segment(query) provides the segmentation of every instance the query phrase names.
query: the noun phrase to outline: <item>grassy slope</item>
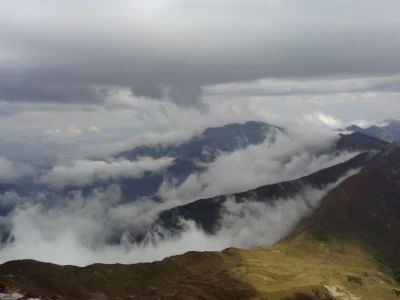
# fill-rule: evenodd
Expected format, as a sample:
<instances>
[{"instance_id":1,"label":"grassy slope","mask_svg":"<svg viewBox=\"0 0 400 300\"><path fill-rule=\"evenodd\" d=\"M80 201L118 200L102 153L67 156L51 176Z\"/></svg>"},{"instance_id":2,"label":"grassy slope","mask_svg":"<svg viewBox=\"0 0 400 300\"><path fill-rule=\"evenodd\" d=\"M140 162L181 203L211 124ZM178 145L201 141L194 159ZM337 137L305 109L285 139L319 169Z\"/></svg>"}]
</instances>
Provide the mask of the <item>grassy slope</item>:
<instances>
[{"instance_id":1,"label":"grassy slope","mask_svg":"<svg viewBox=\"0 0 400 300\"><path fill-rule=\"evenodd\" d=\"M329 247L311 237L302 236L290 243L285 241L278 245L251 250L229 249L222 252L202 253L190 252L184 255L172 257L152 264L124 265L95 265L84 268L70 267L63 267L31 261L19 261L7 263L0 267L0 286L15 289L35 295L54 297L54 299L205 299L266 299L270 300L345 299L353 300L360 299L398 299L394 291L400 289L391 278L375 261L368 253L362 251L356 244L348 243L343 247L340 243L331 242ZM345 296L335 298L332 291Z\"/></svg>"}]
</instances>

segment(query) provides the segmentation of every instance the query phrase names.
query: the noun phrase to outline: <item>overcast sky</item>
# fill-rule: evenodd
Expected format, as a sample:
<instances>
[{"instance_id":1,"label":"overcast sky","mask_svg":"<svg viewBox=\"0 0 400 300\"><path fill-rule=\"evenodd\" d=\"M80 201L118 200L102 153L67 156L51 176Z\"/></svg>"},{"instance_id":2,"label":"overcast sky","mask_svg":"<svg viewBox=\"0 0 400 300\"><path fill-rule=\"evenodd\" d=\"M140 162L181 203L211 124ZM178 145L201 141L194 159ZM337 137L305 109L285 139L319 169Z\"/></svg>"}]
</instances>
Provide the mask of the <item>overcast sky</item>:
<instances>
[{"instance_id":1,"label":"overcast sky","mask_svg":"<svg viewBox=\"0 0 400 300\"><path fill-rule=\"evenodd\" d=\"M321 112L343 122L373 122L400 116L400 2L396 0L326 0L133 0L92 0L72 1L50 0L12 1L0 1L0 123L2 137L11 133L37 140L37 136L74 136L86 133L107 139L112 136L117 139L130 137L144 132L174 130L183 126L196 128L239 120L260 119L272 122L302 117L302 115Z\"/></svg>"}]
</instances>

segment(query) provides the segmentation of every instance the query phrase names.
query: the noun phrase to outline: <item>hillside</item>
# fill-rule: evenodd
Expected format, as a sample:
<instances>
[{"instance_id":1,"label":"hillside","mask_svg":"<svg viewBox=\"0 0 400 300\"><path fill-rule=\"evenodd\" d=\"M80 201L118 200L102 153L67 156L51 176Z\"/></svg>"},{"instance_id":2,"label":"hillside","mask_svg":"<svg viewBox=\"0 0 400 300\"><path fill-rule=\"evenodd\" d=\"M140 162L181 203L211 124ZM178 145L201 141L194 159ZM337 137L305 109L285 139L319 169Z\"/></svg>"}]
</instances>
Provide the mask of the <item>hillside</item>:
<instances>
[{"instance_id":1,"label":"hillside","mask_svg":"<svg viewBox=\"0 0 400 300\"><path fill-rule=\"evenodd\" d=\"M371 257L368 252L350 245L343 251L330 249L320 242L314 241L309 249L284 243L271 247L262 247L252 250L229 249L222 252L212 252L206 253L190 252L180 256L171 257L156 263L131 265L102 265L98 264L82 268L67 266L59 266L31 261L13 261L0 266L0 291L9 294L17 291L21 294L42 299L78 299L82 300L129 299L171 299L190 300L199 299L222 300L240 299L247 300L350 300L369 299L397 300L400 287Z\"/></svg>"},{"instance_id":2,"label":"hillside","mask_svg":"<svg viewBox=\"0 0 400 300\"><path fill-rule=\"evenodd\" d=\"M393 276L400 280L400 190L400 149L398 143L394 144L372 161L359 173L349 178L333 190L322 200L322 204L309 219L303 220L289 239L300 240L305 236L311 235L315 240L322 241L328 245L332 243L336 246L344 247L350 243L358 244L373 254L374 258L381 264L382 268L388 268L393 272Z\"/></svg>"}]
</instances>

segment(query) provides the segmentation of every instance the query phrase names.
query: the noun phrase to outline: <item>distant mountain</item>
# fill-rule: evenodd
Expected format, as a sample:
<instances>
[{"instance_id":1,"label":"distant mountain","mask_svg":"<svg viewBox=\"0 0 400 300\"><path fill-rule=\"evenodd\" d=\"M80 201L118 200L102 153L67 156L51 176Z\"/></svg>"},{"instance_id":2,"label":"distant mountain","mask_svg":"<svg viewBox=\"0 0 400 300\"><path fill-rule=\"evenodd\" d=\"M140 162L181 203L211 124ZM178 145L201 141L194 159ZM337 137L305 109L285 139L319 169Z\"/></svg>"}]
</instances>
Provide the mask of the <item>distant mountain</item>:
<instances>
[{"instance_id":1,"label":"distant mountain","mask_svg":"<svg viewBox=\"0 0 400 300\"><path fill-rule=\"evenodd\" d=\"M346 128L346 130L360 133L386 141L390 141L400 139L400 121L396 120L387 120L374 125L367 128L362 128L356 125L353 125Z\"/></svg>"},{"instance_id":2,"label":"distant mountain","mask_svg":"<svg viewBox=\"0 0 400 300\"><path fill-rule=\"evenodd\" d=\"M262 122L253 121L249 121L245 123L234 123L219 127L205 129L203 133L182 144L147 146L141 146L128 151L122 152L115 156L126 158L130 160L134 160L141 156L149 156L154 158L169 157L178 157L182 159L194 161L205 162L205 163L214 161L217 156L222 152L231 152L248 147L250 145L256 145L262 143L267 135L271 134L276 130L283 130L279 127Z\"/></svg>"},{"instance_id":3,"label":"distant mountain","mask_svg":"<svg viewBox=\"0 0 400 300\"><path fill-rule=\"evenodd\" d=\"M114 155L117 158L124 158L133 161L141 157L145 156L157 159L164 157L170 157L174 159L171 165L162 172L148 172L142 178L136 179L129 178L116 180L121 190L123 198L127 201L131 201L139 197L150 196L156 193L165 179L170 181L175 186L179 186L192 174L206 169L198 164L212 162L222 153L231 153L239 149L243 149L251 145L256 145L262 143L268 135L273 142L273 138L277 132L282 131L280 127L261 122L251 121L242 124L238 123L229 124L221 127L212 128L208 128L198 135L186 142L166 145L162 144L156 145L143 145L130 150L121 152ZM86 186L82 189L89 192L95 187L104 186L109 185L113 181L98 181L91 185ZM76 189L74 186L68 186L65 191Z\"/></svg>"},{"instance_id":4,"label":"distant mountain","mask_svg":"<svg viewBox=\"0 0 400 300\"><path fill-rule=\"evenodd\" d=\"M114 155L119 158L125 158L129 160L135 160L143 156L149 156L156 159L163 157L173 157L174 159L171 165L162 172L149 172L141 178L137 179L128 178L115 181L120 187L124 201L129 202L139 197L154 195L159 189L164 180L168 180L173 186L177 187L183 183L191 174L200 173L206 170L201 163L209 163L214 161L217 157L223 153L231 153L237 150L246 148L251 145L257 145L263 142L267 136L273 144L275 135L280 132L284 134L285 130L277 126L261 122L250 121L243 124L236 123L214 128L208 128L201 134L184 143L179 144L165 145L140 146L131 150L122 152ZM359 151L380 150L389 143L360 134L354 134L352 135L342 135L332 148L322 150L326 152L349 151ZM85 186L82 190L90 191L95 187L110 185L111 181L104 182L99 181L91 185ZM76 189L76 187L69 187L69 189Z\"/></svg>"}]
</instances>

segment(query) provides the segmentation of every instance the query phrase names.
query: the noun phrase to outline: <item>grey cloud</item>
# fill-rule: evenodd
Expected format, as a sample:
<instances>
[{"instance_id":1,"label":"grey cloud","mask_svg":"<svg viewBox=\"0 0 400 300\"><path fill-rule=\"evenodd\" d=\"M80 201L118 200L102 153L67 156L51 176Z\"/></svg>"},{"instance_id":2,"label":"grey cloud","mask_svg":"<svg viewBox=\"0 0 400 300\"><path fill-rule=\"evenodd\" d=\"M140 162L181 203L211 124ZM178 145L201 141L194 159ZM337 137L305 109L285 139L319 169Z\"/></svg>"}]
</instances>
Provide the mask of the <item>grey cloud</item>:
<instances>
[{"instance_id":1,"label":"grey cloud","mask_svg":"<svg viewBox=\"0 0 400 300\"><path fill-rule=\"evenodd\" d=\"M345 93L388 92L400 92L400 75L394 75L392 76L356 78L312 78L300 80L275 79L269 78L256 81L216 85L205 88L206 95L214 96L221 95L233 97L254 96L279 96L302 95L319 95Z\"/></svg>"},{"instance_id":2,"label":"grey cloud","mask_svg":"<svg viewBox=\"0 0 400 300\"><path fill-rule=\"evenodd\" d=\"M173 158L166 157L155 160L148 157L144 157L136 161L119 160L111 161L98 161L86 160L73 161L71 165L67 165L55 166L51 171L44 175L39 179L41 183L44 183L56 188L62 188L66 186L76 186L81 187L89 185L98 180L103 181L113 180L123 178L140 178L144 176L146 172L156 172L164 169L171 165Z\"/></svg>"},{"instance_id":3,"label":"grey cloud","mask_svg":"<svg viewBox=\"0 0 400 300\"><path fill-rule=\"evenodd\" d=\"M184 85L165 86L157 85L158 84L153 85L150 83L138 83L140 84L135 84L131 87L131 91L134 96L139 97L144 97L151 98L157 100L166 100L171 102L179 106L184 108L191 107L197 108L203 111L209 107L202 100L203 91L201 86L188 84Z\"/></svg>"},{"instance_id":4,"label":"grey cloud","mask_svg":"<svg viewBox=\"0 0 400 300\"><path fill-rule=\"evenodd\" d=\"M142 97L142 96L154 99L163 99L164 95L163 87L162 87L158 85L153 85L150 83L136 83L132 85L131 90L134 96L138 97Z\"/></svg>"},{"instance_id":5,"label":"grey cloud","mask_svg":"<svg viewBox=\"0 0 400 300\"><path fill-rule=\"evenodd\" d=\"M33 167L29 165L11 161L3 157L0 157L0 182L12 182L17 180L25 176L30 176L35 174L35 171Z\"/></svg>"},{"instance_id":6,"label":"grey cloud","mask_svg":"<svg viewBox=\"0 0 400 300\"><path fill-rule=\"evenodd\" d=\"M55 98L61 101L70 101L71 95L82 94L84 98L97 100L91 93L78 93L77 87L129 87L133 84L135 94L161 99L160 87L173 87L174 92L164 99L185 106L203 107L199 91L200 87L223 83L254 80L267 77L278 78L299 78L323 76L362 77L400 73L400 64L397 53L400 49L400 36L398 32L400 2L393 0L386 1L378 6L373 0L339 1L324 2L314 0L294 1L220 1L212 2L191 0L166 2L150 5L148 1L137 1L133 4L122 0L116 1L110 9L104 10L101 5L88 1L66 3L46 1L27 3L18 0L2 5L0 33L0 86L9 91L9 83L4 78L17 78L33 88L30 99ZM11 99L27 99L26 93L11 90L4 94ZM75 18L77 11L86 14L87 20ZM60 92L52 91L53 86L62 87ZM15 19L17 9L21 18ZM42 95L38 87L45 87Z\"/></svg>"},{"instance_id":7,"label":"grey cloud","mask_svg":"<svg viewBox=\"0 0 400 300\"><path fill-rule=\"evenodd\" d=\"M169 89L168 94L168 99L179 106L184 107L194 107L204 111L208 109L208 106L202 100L203 91L201 87L197 86L185 85L186 86L178 87L174 86Z\"/></svg>"},{"instance_id":8,"label":"grey cloud","mask_svg":"<svg viewBox=\"0 0 400 300\"><path fill-rule=\"evenodd\" d=\"M87 86L71 86L59 84L57 85L53 85L49 82L38 85L29 82L14 82L0 81L0 100L10 102L56 102L65 103L100 104L104 102L105 97L104 93L96 91L97 90Z\"/></svg>"}]
</instances>

